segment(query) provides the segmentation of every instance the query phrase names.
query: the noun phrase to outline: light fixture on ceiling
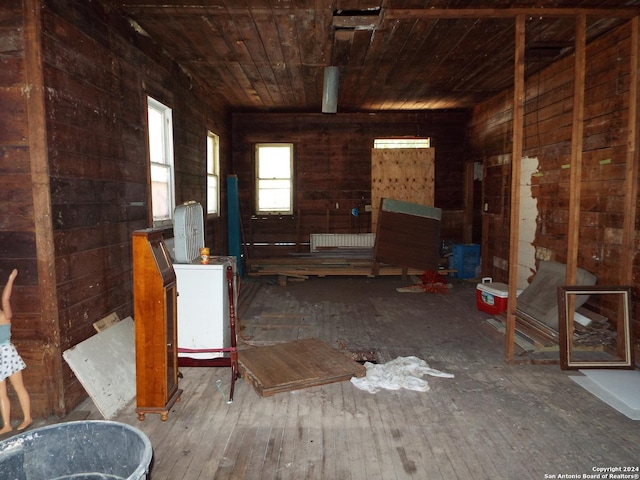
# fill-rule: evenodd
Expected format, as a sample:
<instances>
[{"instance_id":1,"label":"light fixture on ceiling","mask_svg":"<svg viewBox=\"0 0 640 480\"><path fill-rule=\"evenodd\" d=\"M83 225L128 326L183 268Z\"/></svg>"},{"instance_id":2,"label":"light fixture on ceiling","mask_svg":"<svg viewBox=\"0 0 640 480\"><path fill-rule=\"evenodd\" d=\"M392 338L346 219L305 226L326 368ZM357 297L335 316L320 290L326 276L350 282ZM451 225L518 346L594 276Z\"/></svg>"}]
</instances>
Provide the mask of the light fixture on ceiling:
<instances>
[{"instance_id":1,"label":"light fixture on ceiling","mask_svg":"<svg viewBox=\"0 0 640 480\"><path fill-rule=\"evenodd\" d=\"M339 68L336 66L327 66L324 70L323 95L322 96L322 113L337 113L337 108L338 84Z\"/></svg>"}]
</instances>

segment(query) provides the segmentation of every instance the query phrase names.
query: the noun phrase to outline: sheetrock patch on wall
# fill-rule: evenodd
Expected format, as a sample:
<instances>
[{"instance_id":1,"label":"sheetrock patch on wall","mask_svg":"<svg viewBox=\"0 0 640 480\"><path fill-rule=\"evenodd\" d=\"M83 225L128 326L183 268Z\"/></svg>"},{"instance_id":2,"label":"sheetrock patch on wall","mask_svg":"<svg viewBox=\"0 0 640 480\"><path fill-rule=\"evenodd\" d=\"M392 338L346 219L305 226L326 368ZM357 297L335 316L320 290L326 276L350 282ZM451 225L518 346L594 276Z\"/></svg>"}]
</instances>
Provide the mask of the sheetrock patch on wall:
<instances>
[{"instance_id":1,"label":"sheetrock patch on wall","mask_svg":"<svg viewBox=\"0 0 640 480\"><path fill-rule=\"evenodd\" d=\"M109 419L136 396L135 373L135 350L134 325L132 317L128 317L114 325L82 342L63 353L63 357L85 389L105 419Z\"/></svg>"},{"instance_id":2,"label":"sheetrock patch on wall","mask_svg":"<svg viewBox=\"0 0 640 480\"><path fill-rule=\"evenodd\" d=\"M521 163L520 207L519 216L518 255L518 273L517 288L522 289L526 288L529 284L528 280L535 271L535 266L536 252L534 244L537 226L537 219L538 215L537 200L532 194L532 176L539 170L539 162L537 157L523 157Z\"/></svg>"}]
</instances>

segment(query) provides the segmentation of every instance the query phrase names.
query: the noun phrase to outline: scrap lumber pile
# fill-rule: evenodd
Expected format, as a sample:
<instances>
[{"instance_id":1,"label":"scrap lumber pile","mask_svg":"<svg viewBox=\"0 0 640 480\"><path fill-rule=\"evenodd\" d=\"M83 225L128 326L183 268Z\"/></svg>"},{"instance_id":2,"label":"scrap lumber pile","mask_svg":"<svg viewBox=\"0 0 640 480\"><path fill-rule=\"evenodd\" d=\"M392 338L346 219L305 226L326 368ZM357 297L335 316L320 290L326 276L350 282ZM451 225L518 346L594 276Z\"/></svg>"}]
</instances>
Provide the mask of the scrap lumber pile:
<instances>
[{"instance_id":1,"label":"scrap lumber pile","mask_svg":"<svg viewBox=\"0 0 640 480\"><path fill-rule=\"evenodd\" d=\"M373 276L374 260L370 257L352 257L314 253L313 254L263 259L253 259L247 260L248 276L285 276L291 278L306 279L312 276L324 277L329 276ZM376 272L376 275L420 275L422 270L389 265L381 264Z\"/></svg>"}]
</instances>

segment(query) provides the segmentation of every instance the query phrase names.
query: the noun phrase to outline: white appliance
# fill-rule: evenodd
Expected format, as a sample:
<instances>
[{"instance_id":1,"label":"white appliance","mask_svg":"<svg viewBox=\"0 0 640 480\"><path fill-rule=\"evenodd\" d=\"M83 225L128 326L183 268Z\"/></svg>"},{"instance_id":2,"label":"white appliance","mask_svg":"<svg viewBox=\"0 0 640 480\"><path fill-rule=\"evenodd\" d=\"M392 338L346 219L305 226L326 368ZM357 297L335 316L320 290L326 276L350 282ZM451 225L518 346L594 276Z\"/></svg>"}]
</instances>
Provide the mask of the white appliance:
<instances>
[{"instance_id":1,"label":"white appliance","mask_svg":"<svg viewBox=\"0 0 640 480\"><path fill-rule=\"evenodd\" d=\"M236 295L236 257L210 257L209 264L200 264L200 248L204 246L203 209L198 202L187 202L175 208L174 217L174 260L173 267L176 275L177 297L177 320L178 356L196 359L210 359L224 356L222 352L192 352L186 351L229 348L231 345L228 286L226 276L227 267L231 266L233 274L233 299L235 305Z\"/></svg>"},{"instance_id":2,"label":"white appliance","mask_svg":"<svg viewBox=\"0 0 640 480\"><path fill-rule=\"evenodd\" d=\"M178 296L177 303L178 346L179 350L178 356L196 359L209 359L223 356L223 352L208 352L204 353L179 351L187 349L193 350L229 348L231 344L229 308L229 296L226 275L227 266L231 266L234 276L234 304L236 292L235 284L236 260L234 256L229 257L212 257L209 264L203 265L198 259L189 264L174 264Z\"/></svg>"}]
</instances>

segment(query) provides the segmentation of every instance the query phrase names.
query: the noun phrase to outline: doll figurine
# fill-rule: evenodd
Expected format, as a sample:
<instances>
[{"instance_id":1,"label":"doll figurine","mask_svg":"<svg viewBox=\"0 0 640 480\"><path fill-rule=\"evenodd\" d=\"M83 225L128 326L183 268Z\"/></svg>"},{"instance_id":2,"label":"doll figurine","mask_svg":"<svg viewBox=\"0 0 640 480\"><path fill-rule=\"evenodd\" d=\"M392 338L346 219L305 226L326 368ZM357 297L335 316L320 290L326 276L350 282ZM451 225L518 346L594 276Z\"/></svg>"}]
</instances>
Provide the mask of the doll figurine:
<instances>
[{"instance_id":1,"label":"doll figurine","mask_svg":"<svg viewBox=\"0 0 640 480\"><path fill-rule=\"evenodd\" d=\"M14 346L10 341L12 312L10 302L13 283L18 273L15 268L11 273L2 293L2 308L0 312L0 412L3 422L3 426L0 430L0 435L12 431L10 419L11 406L7 390L7 378L10 380L19 400L23 415L23 421L16 429L23 430L29 426L32 422L30 407L30 397L23 383L22 372L26 365Z\"/></svg>"}]
</instances>

